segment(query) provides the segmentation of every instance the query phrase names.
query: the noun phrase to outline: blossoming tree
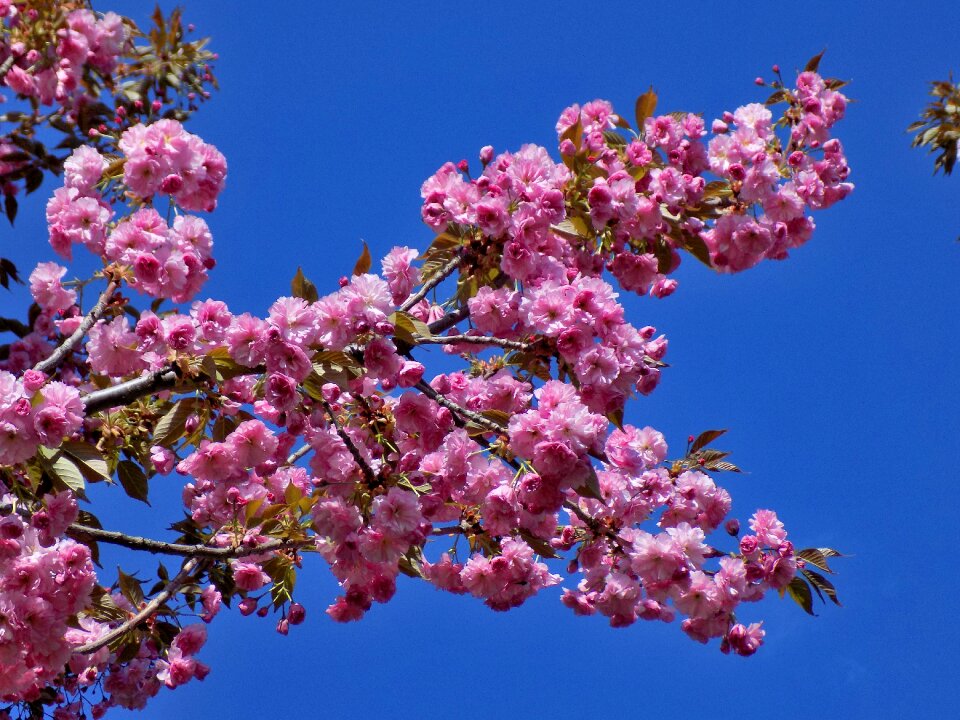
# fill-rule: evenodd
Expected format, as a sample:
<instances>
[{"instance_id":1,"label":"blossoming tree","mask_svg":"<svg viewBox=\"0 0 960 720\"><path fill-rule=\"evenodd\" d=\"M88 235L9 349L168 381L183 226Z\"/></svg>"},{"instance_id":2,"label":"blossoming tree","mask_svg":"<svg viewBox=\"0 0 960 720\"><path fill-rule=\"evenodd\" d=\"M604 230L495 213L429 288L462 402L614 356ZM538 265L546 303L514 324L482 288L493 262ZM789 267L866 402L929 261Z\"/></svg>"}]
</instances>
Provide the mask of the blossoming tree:
<instances>
[{"instance_id":1,"label":"blossoming tree","mask_svg":"<svg viewBox=\"0 0 960 720\"><path fill-rule=\"evenodd\" d=\"M711 123L691 113L658 114L652 90L638 98L633 122L600 99L565 109L558 120L559 160L532 144L511 153L482 148L478 167L447 163L422 185L422 218L434 235L425 250L395 247L375 267L367 249L335 292L323 296L301 271L263 317L232 313L224 302L199 297L213 264L212 239L202 214L214 211L227 174L224 156L182 126L214 82L204 41L188 41L178 15L156 15L150 33L114 14L96 15L81 2L2 2L1 75L23 109L2 116L11 127L0 143L6 214L13 220L18 190L35 191L48 170L63 178L47 205L50 246L64 260L79 250L101 259L100 269L83 281L63 282L66 268L46 258L28 273L33 304L21 318L0 319L8 340L0 358L0 691L10 717L100 717L111 707L141 708L163 685L174 688L209 672L197 656L220 606L235 604L243 615L277 613L280 633L306 619L294 587L304 554L320 554L343 588L326 610L335 621L352 621L393 597L400 572L506 611L546 588L562 584L561 601L577 615L602 614L617 628L643 620L673 621L697 642L718 639L721 651L750 656L765 634L744 606L774 589L811 611L813 593L837 601L827 574L833 549L796 549L773 510L756 510L743 531L714 473L739 471L713 444L723 431L705 431L671 454L660 432L623 423L626 402L656 389L667 350L666 337L627 321L616 290L665 298L678 288L673 275L684 254L719 272L734 273L786 255L812 237L812 212L841 201L852 189L841 144L829 134L846 109L840 82L818 75L819 56L788 86L777 68L766 103L750 103ZM113 483L134 501L146 501L153 476L182 475L186 515L169 538L135 537L102 527L85 493L88 483ZM99 545L168 556L155 578L96 569ZM462 369L438 374L427 372L425 346L439 346ZM18 268L4 261L2 283L19 280Z\"/></svg>"}]
</instances>

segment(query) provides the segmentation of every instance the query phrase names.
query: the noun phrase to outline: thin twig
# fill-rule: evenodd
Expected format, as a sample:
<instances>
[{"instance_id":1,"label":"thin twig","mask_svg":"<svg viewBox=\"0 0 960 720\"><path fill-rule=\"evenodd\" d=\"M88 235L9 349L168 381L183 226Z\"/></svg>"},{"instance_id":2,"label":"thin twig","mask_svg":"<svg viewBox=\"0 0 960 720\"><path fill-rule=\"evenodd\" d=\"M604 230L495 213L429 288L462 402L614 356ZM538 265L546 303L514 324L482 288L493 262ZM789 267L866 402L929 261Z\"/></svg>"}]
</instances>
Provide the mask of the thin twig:
<instances>
[{"instance_id":1,"label":"thin twig","mask_svg":"<svg viewBox=\"0 0 960 720\"><path fill-rule=\"evenodd\" d=\"M482 415L469 410L450 400L438 392L426 382L421 380L414 387L422 393L442 406L480 426L486 428L495 433L502 433L507 429L496 422Z\"/></svg>"},{"instance_id":2,"label":"thin twig","mask_svg":"<svg viewBox=\"0 0 960 720\"><path fill-rule=\"evenodd\" d=\"M107 646L150 617L185 584L194 571L202 564L206 564L210 560L201 560L197 558L191 558L184 565L178 574L168 582L166 586L146 605L140 611L113 630L101 637L75 649L74 653L83 655L95 652L100 649Z\"/></svg>"},{"instance_id":3,"label":"thin twig","mask_svg":"<svg viewBox=\"0 0 960 720\"><path fill-rule=\"evenodd\" d=\"M457 535L466 534L467 531L460 525L454 525L456 526L444 527L434 527L431 532L432 535Z\"/></svg>"},{"instance_id":4,"label":"thin twig","mask_svg":"<svg viewBox=\"0 0 960 720\"><path fill-rule=\"evenodd\" d=\"M405 312L422 300L428 293L432 289L449 276L460 265L461 259L459 250L448 262L447 264L442 267L426 282L423 285L418 292L408 298L399 308L400 312Z\"/></svg>"},{"instance_id":5,"label":"thin twig","mask_svg":"<svg viewBox=\"0 0 960 720\"><path fill-rule=\"evenodd\" d=\"M531 346L527 343L486 336L456 335L450 336L436 336L428 337L414 336L414 344L419 345L429 344L438 345L467 344L474 345L495 346L520 351L527 351Z\"/></svg>"},{"instance_id":6,"label":"thin twig","mask_svg":"<svg viewBox=\"0 0 960 720\"><path fill-rule=\"evenodd\" d=\"M33 369L39 371L47 373L54 369L61 363L99 319L105 311L110 299L119 286L117 281L111 280L97 302L84 318L78 328L59 346L53 352L50 356L36 364Z\"/></svg>"},{"instance_id":7,"label":"thin twig","mask_svg":"<svg viewBox=\"0 0 960 720\"><path fill-rule=\"evenodd\" d=\"M195 558L230 559L259 554L276 550L296 547L302 544L291 540L277 538L255 545L247 545L220 547L171 543L150 538L129 535L124 533L74 523L67 528L66 534L76 540L82 542L92 540L156 554L164 554Z\"/></svg>"},{"instance_id":8,"label":"thin twig","mask_svg":"<svg viewBox=\"0 0 960 720\"><path fill-rule=\"evenodd\" d=\"M366 462L351 438L341 426L337 420L332 408L326 400L321 400L324 408L328 415L330 420L336 431L350 452L358 466L359 466L368 484L376 484L376 475Z\"/></svg>"},{"instance_id":9,"label":"thin twig","mask_svg":"<svg viewBox=\"0 0 960 720\"><path fill-rule=\"evenodd\" d=\"M603 525L600 521L583 511L576 503L569 500L564 500L563 507L578 517L594 534L604 536L611 540L622 551L627 543L613 530Z\"/></svg>"}]
</instances>

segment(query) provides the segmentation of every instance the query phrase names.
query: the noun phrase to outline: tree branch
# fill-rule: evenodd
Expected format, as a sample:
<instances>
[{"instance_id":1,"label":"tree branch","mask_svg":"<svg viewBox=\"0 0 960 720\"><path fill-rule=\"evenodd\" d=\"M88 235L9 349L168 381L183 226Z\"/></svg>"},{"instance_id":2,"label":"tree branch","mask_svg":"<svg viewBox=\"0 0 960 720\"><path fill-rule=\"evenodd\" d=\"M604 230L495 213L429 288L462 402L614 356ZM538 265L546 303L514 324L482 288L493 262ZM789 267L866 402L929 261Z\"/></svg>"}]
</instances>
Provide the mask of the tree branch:
<instances>
[{"instance_id":1,"label":"tree branch","mask_svg":"<svg viewBox=\"0 0 960 720\"><path fill-rule=\"evenodd\" d=\"M53 352L50 356L36 364L33 369L41 372L48 373L59 365L82 339L102 315L106 308L110 299L119 286L117 281L111 280L97 302L84 318L78 328L59 346Z\"/></svg>"},{"instance_id":2,"label":"tree branch","mask_svg":"<svg viewBox=\"0 0 960 720\"><path fill-rule=\"evenodd\" d=\"M495 346L520 351L526 351L530 349L531 345L526 343L487 336L454 335L452 336L415 337L413 342L417 345L431 344L436 345L468 344L475 345Z\"/></svg>"},{"instance_id":3,"label":"tree branch","mask_svg":"<svg viewBox=\"0 0 960 720\"><path fill-rule=\"evenodd\" d=\"M290 466L294 465L299 460L312 450L312 448L309 444L305 444L295 451L293 452L286 458L285 465Z\"/></svg>"},{"instance_id":4,"label":"tree branch","mask_svg":"<svg viewBox=\"0 0 960 720\"><path fill-rule=\"evenodd\" d=\"M226 560L278 550L298 547L304 543L278 538L252 546L216 547L173 543L111 531L75 523L67 528L66 535L80 542L92 540L156 554L176 555L191 558L202 558Z\"/></svg>"},{"instance_id":5,"label":"tree branch","mask_svg":"<svg viewBox=\"0 0 960 720\"><path fill-rule=\"evenodd\" d=\"M171 367L167 367L104 389L91 392L82 398L87 416L105 409L120 405L124 405L137 399L155 392L173 387L179 378L178 373Z\"/></svg>"},{"instance_id":6,"label":"tree branch","mask_svg":"<svg viewBox=\"0 0 960 720\"><path fill-rule=\"evenodd\" d=\"M449 314L427 325L432 334L440 333L454 326L469 316L470 312L468 307L465 306L454 312Z\"/></svg>"},{"instance_id":7,"label":"tree branch","mask_svg":"<svg viewBox=\"0 0 960 720\"><path fill-rule=\"evenodd\" d=\"M405 312L422 300L427 294L432 289L449 276L459 265L461 261L461 256L459 250L452 259L445 265L438 270L435 275L425 282L418 292L408 298L399 308L400 312Z\"/></svg>"},{"instance_id":8,"label":"tree branch","mask_svg":"<svg viewBox=\"0 0 960 720\"><path fill-rule=\"evenodd\" d=\"M169 599L184 585L192 574L201 564L205 564L210 561L191 558L184 565L178 574L168 582L166 586L146 605L140 611L113 630L98 639L85 644L75 649L74 653L85 655L96 651L107 646L141 623L148 619Z\"/></svg>"},{"instance_id":9,"label":"tree branch","mask_svg":"<svg viewBox=\"0 0 960 720\"><path fill-rule=\"evenodd\" d=\"M507 430L498 423L470 410L466 409L442 395L424 381L420 380L414 387L422 393L442 406L480 426L499 434L503 433Z\"/></svg>"},{"instance_id":10,"label":"tree branch","mask_svg":"<svg viewBox=\"0 0 960 720\"><path fill-rule=\"evenodd\" d=\"M331 406L326 400L322 400L323 407L328 415L330 420L336 431L350 452L358 466L359 466L368 484L374 485L377 479L376 475L366 462L351 438L343 429L338 422Z\"/></svg>"}]
</instances>

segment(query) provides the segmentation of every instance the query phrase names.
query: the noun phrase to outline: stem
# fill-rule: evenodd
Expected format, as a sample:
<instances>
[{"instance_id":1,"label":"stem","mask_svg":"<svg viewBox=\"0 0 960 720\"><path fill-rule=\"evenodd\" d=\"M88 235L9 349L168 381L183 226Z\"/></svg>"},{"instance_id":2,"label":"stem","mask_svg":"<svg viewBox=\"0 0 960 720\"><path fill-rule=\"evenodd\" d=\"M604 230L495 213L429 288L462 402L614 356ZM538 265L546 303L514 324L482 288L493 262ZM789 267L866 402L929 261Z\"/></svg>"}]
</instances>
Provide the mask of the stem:
<instances>
[{"instance_id":1,"label":"stem","mask_svg":"<svg viewBox=\"0 0 960 720\"><path fill-rule=\"evenodd\" d=\"M75 649L74 653L83 655L95 652L111 643L152 616L160 607L164 603L173 596L199 566L210 561L202 561L197 558L191 558L184 565L180 571L143 609L116 628L100 638L83 645Z\"/></svg>"},{"instance_id":2,"label":"stem","mask_svg":"<svg viewBox=\"0 0 960 720\"><path fill-rule=\"evenodd\" d=\"M605 536L619 548L622 552L626 544L621 537L613 530L603 526L599 521L585 512L574 502L567 500L563 504L564 508L576 516L596 535Z\"/></svg>"},{"instance_id":3,"label":"stem","mask_svg":"<svg viewBox=\"0 0 960 720\"><path fill-rule=\"evenodd\" d=\"M422 393L442 406L454 412L476 424L498 434L504 433L505 429L504 427L492 420L460 406L439 393L433 388L425 382L421 380L414 387Z\"/></svg>"},{"instance_id":4,"label":"stem","mask_svg":"<svg viewBox=\"0 0 960 720\"><path fill-rule=\"evenodd\" d=\"M430 344L437 345L464 344L491 346L495 346L520 351L526 351L530 349L531 345L526 343L487 336L454 335L452 336L415 337L414 341L416 345Z\"/></svg>"},{"instance_id":5,"label":"stem","mask_svg":"<svg viewBox=\"0 0 960 720\"><path fill-rule=\"evenodd\" d=\"M219 547L171 543L154 539L130 535L120 532L106 530L75 523L67 528L66 534L79 542L85 542L89 540L99 541L149 553L174 555L192 558L229 559L249 556L276 550L298 546L300 543L286 539L273 539L255 546Z\"/></svg>"},{"instance_id":6,"label":"stem","mask_svg":"<svg viewBox=\"0 0 960 720\"><path fill-rule=\"evenodd\" d=\"M448 262L448 263L439 269L435 275L425 282L418 292L411 296L399 307L399 311L405 312L422 300L427 294L432 289L449 276L459 265L461 261L459 250Z\"/></svg>"},{"instance_id":7,"label":"stem","mask_svg":"<svg viewBox=\"0 0 960 720\"><path fill-rule=\"evenodd\" d=\"M111 297L120 285L117 281L111 280L97 302L84 318L79 326L50 356L36 364L33 369L41 372L48 373L59 365L82 339L85 335L103 314Z\"/></svg>"}]
</instances>

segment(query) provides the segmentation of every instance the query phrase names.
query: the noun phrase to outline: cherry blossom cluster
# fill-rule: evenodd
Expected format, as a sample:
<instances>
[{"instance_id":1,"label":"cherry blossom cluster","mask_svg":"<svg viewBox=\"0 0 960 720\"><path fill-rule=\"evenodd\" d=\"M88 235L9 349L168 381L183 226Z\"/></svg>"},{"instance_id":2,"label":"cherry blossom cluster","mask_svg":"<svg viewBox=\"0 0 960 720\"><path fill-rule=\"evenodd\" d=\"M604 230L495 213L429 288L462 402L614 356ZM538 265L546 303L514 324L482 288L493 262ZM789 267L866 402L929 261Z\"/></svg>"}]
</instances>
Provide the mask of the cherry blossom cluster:
<instances>
[{"instance_id":1,"label":"cherry blossom cluster","mask_svg":"<svg viewBox=\"0 0 960 720\"><path fill-rule=\"evenodd\" d=\"M171 196L178 206L188 211L211 211L215 209L218 195L222 191L227 168L225 158L216 148L194 135L185 131L181 123L175 120L160 120L149 125L138 124L126 130L120 138L118 145L125 156L123 183L143 200L149 200L157 193Z\"/></svg>"},{"instance_id":2,"label":"cherry blossom cluster","mask_svg":"<svg viewBox=\"0 0 960 720\"><path fill-rule=\"evenodd\" d=\"M73 651L67 623L87 606L96 578L88 547L71 540L60 538L67 526L77 518L78 507L70 492L45 497L46 509L26 522L16 513L10 512L17 500L8 494L0 500L9 513L0 518L0 650L0 687L4 696L15 695L29 700L61 674Z\"/></svg>"},{"instance_id":3,"label":"cherry blossom cluster","mask_svg":"<svg viewBox=\"0 0 960 720\"><path fill-rule=\"evenodd\" d=\"M84 410L79 390L60 381L48 381L45 373L29 370L20 379L9 372L0 370L0 462L4 465L15 465L35 455L40 445L55 448L81 428L84 418Z\"/></svg>"},{"instance_id":4,"label":"cherry blossom cluster","mask_svg":"<svg viewBox=\"0 0 960 720\"><path fill-rule=\"evenodd\" d=\"M722 270L736 271L748 268L765 258L779 259L809 239L814 229L813 219L804 215L805 211L826 208L847 196L854 186L846 181L849 169L839 140L829 138L829 131L845 112L846 98L839 92L829 88L817 73L805 72L798 77L796 89L791 94L796 107L788 146L784 150L776 137L771 110L761 104L750 104L714 123L714 130L719 134L710 141L708 156L711 171L729 181L743 203L758 206L761 212L757 218L744 214L731 214L720 218L713 229L703 233L715 265ZM808 149L822 150L820 160L814 159Z\"/></svg>"},{"instance_id":5,"label":"cherry blossom cluster","mask_svg":"<svg viewBox=\"0 0 960 720\"><path fill-rule=\"evenodd\" d=\"M3 46L2 58L11 64L3 79L5 85L24 97L35 98L44 105L58 104L71 107L88 94L83 82L85 73L92 70L108 76L115 68L128 36L122 17L110 11L99 18L88 9L74 9L66 15L64 26L57 31L57 43L46 46L29 46L22 41ZM7 28L14 28L31 22L32 9L25 8L26 18L16 3L0 3L0 16Z\"/></svg>"}]
</instances>

